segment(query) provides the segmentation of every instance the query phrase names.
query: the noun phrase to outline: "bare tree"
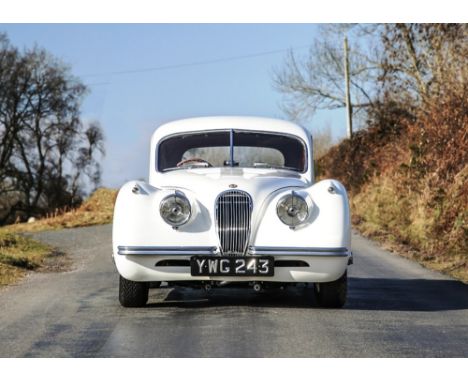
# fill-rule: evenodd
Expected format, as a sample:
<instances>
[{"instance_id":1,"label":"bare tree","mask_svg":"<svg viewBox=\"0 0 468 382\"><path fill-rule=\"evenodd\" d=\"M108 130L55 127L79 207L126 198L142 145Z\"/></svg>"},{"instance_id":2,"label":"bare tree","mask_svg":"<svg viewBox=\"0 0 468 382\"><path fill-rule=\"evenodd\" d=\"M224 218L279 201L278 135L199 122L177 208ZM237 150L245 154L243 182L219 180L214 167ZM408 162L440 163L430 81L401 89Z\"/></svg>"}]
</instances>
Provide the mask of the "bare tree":
<instances>
[{"instance_id":1,"label":"bare tree","mask_svg":"<svg viewBox=\"0 0 468 382\"><path fill-rule=\"evenodd\" d=\"M87 180L96 185L100 179L99 155L104 153L102 131L97 123L86 125L80 120L80 107L81 101L86 92L86 87L76 78L70 74L70 69L45 51L37 47L21 52L10 44L4 34L0 39L0 130L0 209L0 221L10 221L14 218L41 214L49 210L77 203L84 192L84 184Z\"/></svg>"},{"instance_id":2,"label":"bare tree","mask_svg":"<svg viewBox=\"0 0 468 382\"><path fill-rule=\"evenodd\" d=\"M394 94L393 98L412 103L415 107L430 100L438 96L450 87L466 85L468 70L465 59L468 55L468 26L464 24L389 24L384 26L382 33L383 48L385 52L382 62L383 73L382 78L385 87Z\"/></svg>"},{"instance_id":3,"label":"bare tree","mask_svg":"<svg viewBox=\"0 0 468 382\"><path fill-rule=\"evenodd\" d=\"M359 113L364 109L372 106L378 97L375 83L380 74L380 51L374 47L380 42L374 38L376 29L380 26L336 25L328 25L322 27L318 38L313 41L307 57L299 58L291 51L287 57L282 69L275 72L273 80L276 88L284 95L283 109L292 119L297 120L309 117L319 109L333 109L345 107L344 64L343 38L347 34L350 38L350 81L352 105L355 113Z\"/></svg>"},{"instance_id":4,"label":"bare tree","mask_svg":"<svg viewBox=\"0 0 468 382\"><path fill-rule=\"evenodd\" d=\"M369 110L380 109L385 102L398 102L406 108L416 107L453 86L466 86L468 71L466 60L468 53L468 24L390 24L344 25L327 25L322 27L319 37L313 42L307 57L301 58L290 52L282 69L276 72L273 79L276 87L284 96L283 110L293 119L308 118L319 109L333 109L345 107L343 55L342 41L344 36L348 35L350 43L350 72L351 102L355 116L366 117Z\"/></svg>"}]
</instances>

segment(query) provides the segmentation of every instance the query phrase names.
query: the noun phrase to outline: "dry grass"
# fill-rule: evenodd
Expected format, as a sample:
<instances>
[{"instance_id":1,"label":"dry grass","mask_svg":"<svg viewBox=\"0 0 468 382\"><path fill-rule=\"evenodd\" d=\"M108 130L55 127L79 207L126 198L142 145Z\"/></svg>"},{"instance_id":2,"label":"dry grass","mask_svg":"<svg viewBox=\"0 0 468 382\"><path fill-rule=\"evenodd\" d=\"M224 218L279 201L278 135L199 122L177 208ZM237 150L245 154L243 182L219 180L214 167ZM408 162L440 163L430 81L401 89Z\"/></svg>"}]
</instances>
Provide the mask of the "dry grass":
<instances>
[{"instance_id":1,"label":"dry grass","mask_svg":"<svg viewBox=\"0 0 468 382\"><path fill-rule=\"evenodd\" d=\"M38 242L30 238L16 234L4 232L0 232L0 286L4 286L15 282L22 277L29 271L34 270L39 268L46 257L52 254L52 248L44 244Z\"/></svg>"},{"instance_id":2,"label":"dry grass","mask_svg":"<svg viewBox=\"0 0 468 382\"><path fill-rule=\"evenodd\" d=\"M50 216L38 220L32 223L23 223L0 227L0 286L8 285L18 281L29 271L33 271L41 269L54 253L53 248L21 234L24 233L78 227L110 223L112 219L113 209L117 191L115 190L102 188L93 193L89 199L76 209L65 212L58 211Z\"/></svg>"},{"instance_id":3,"label":"dry grass","mask_svg":"<svg viewBox=\"0 0 468 382\"><path fill-rule=\"evenodd\" d=\"M384 244L387 248L407 257L415 260L427 267L450 275L468 283L468 258L466 240L466 232L467 210L460 210L454 223L450 229L442 232L437 232L440 227L442 214L439 208L434 208L427 202L424 193L413 190L405 193L401 184L390 174L385 175L374 179L361 190L358 194L351 197L351 208L353 212L353 222L355 227L366 236L376 239ZM449 192L461 187L458 182L454 182ZM454 202L446 199L443 204Z\"/></svg>"},{"instance_id":4,"label":"dry grass","mask_svg":"<svg viewBox=\"0 0 468 382\"><path fill-rule=\"evenodd\" d=\"M384 121L358 133L352 140L347 140L332 148L319 162L321 177L332 177L341 180L350 192L350 200L354 226L366 236L376 238L387 247L428 267L446 273L468 283L468 150L468 109L466 96L453 94L443 99L439 98L416 117L408 118L402 115L389 113Z\"/></svg>"},{"instance_id":5,"label":"dry grass","mask_svg":"<svg viewBox=\"0 0 468 382\"><path fill-rule=\"evenodd\" d=\"M19 233L26 232L35 232L49 230L56 230L66 228L80 227L94 225L107 224L112 221L113 210L116 197L117 191L112 189L102 188L97 190L79 207L70 211L57 211L53 214L42 219L37 220L32 223L24 223L14 224L0 228L0 232L3 231Z\"/></svg>"}]
</instances>

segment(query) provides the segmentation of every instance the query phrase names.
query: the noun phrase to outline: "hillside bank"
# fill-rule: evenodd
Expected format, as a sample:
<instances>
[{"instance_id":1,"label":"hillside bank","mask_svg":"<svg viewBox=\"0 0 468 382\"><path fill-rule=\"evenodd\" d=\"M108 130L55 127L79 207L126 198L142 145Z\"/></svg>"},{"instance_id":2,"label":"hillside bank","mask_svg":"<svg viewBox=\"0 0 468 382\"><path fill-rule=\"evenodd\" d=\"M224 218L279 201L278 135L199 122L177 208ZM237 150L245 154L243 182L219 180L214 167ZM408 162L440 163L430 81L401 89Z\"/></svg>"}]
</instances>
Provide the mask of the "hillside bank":
<instances>
[{"instance_id":1,"label":"hillside bank","mask_svg":"<svg viewBox=\"0 0 468 382\"><path fill-rule=\"evenodd\" d=\"M321 178L336 178L343 182L349 191L353 226L365 236L375 238L388 248L394 250L402 255L416 260L425 266L445 273L468 282L468 112L467 99L464 92L462 96L450 95L426 106L414 116L402 110L381 110L378 117L369 123L369 129L357 132L351 140L346 140L331 148L328 153L317 161L318 173Z\"/></svg>"}]
</instances>

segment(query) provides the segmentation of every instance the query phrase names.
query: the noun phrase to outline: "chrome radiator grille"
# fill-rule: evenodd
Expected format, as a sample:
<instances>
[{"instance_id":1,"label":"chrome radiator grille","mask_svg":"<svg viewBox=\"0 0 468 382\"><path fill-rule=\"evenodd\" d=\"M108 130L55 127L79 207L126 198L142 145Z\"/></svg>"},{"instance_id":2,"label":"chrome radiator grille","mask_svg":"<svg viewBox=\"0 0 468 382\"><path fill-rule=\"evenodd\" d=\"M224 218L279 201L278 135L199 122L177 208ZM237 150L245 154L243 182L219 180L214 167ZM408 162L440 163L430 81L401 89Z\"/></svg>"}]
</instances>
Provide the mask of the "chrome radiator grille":
<instances>
[{"instance_id":1,"label":"chrome radiator grille","mask_svg":"<svg viewBox=\"0 0 468 382\"><path fill-rule=\"evenodd\" d=\"M220 241L222 254L230 256L244 255L246 250L250 234L252 207L252 200L249 194L242 191L234 190L232 191L226 191L219 195L216 201L216 228Z\"/></svg>"}]
</instances>

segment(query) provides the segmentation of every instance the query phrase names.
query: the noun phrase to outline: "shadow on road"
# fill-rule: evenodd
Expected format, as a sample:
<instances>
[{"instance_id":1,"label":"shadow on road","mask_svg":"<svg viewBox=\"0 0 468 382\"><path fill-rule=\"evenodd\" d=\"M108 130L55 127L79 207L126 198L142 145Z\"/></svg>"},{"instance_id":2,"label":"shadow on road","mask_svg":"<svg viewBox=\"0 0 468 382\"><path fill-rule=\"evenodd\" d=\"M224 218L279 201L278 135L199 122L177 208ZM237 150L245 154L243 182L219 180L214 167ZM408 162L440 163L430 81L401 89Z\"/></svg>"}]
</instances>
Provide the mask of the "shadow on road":
<instances>
[{"instance_id":1,"label":"shadow on road","mask_svg":"<svg viewBox=\"0 0 468 382\"><path fill-rule=\"evenodd\" d=\"M271 307L308 308L313 302L312 289L299 288L293 287L284 290L276 289L270 289L259 292L255 292L249 288L213 288L209 293L202 290L182 287L171 288L165 299L159 303L157 295L153 300L150 296L150 302L146 307L169 307L192 308L219 307L233 307L238 306L249 307Z\"/></svg>"},{"instance_id":2,"label":"shadow on road","mask_svg":"<svg viewBox=\"0 0 468 382\"><path fill-rule=\"evenodd\" d=\"M346 306L347 309L366 310L399 311L428 311L461 310L468 309L468 286L460 282L451 280L415 279L362 278L349 278L349 302Z\"/></svg>"},{"instance_id":3,"label":"shadow on road","mask_svg":"<svg viewBox=\"0 0 468 382\"><path fill-rule=\"evenodd\" d=\"M349 277L348 299L345 310L398 311L419 311L424 312L458 310L468 309L468 286L460 282L449 280L410 279L366 278ZM231 307L240 306L244 307L295 308L318 308L314 297L312 288L309 286L305 288L297 287L289 287L283 290L278 289L266 290L259 293L247 288L224 288L214 289L208 293L201 290L186 288L164 288L157 290L152 290L148 307L171 307L188 308Z\"/></svg>"}]
</instances>

